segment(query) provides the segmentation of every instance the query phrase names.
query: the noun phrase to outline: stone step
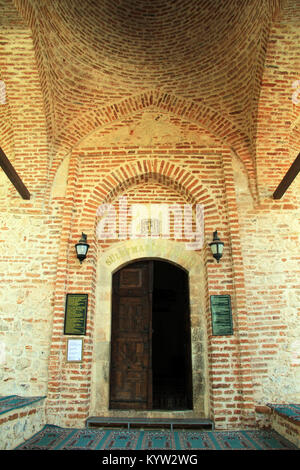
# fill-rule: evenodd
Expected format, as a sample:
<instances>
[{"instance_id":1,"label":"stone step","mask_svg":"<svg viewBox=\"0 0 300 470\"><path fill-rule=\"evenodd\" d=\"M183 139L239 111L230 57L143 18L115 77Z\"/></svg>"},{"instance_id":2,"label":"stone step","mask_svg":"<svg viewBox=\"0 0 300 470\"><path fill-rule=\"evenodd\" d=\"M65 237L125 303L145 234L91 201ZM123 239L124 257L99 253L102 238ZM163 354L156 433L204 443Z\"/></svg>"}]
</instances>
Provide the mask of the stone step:
<instances>
[{"instance_id":1,"label":"stone step","mask_svg":"<svg viewBox=\"0 0 300 470\"><path fill-rule=\"evenodd\" d=\"M212 420L204 418L199 418L191 419L187 418L183 419L175 418L140 418L118 417L101 417L96 416L90 417L86 420L86 428L113 427L127 427L127 429L134 428L169 428L172 432L174 428L180 429L214 430L214 424Z\"/></svg>"}]
</instances>

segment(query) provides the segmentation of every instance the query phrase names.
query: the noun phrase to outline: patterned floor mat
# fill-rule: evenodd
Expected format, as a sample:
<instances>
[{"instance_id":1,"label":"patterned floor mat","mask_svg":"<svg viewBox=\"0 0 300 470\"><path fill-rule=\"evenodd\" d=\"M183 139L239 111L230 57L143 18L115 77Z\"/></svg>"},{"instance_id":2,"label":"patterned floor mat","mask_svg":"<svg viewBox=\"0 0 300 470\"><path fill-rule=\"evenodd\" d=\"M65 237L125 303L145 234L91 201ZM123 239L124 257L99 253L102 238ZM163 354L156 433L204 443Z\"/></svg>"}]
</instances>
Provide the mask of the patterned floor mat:
<instances>
[{"instance_id":1,"label":"patterned floor mat","mask_svg":"<svg viewBox=\"0 0 300 470\"><path fill-rule=\"evenodd\" d=\"M14 450L170 450L174 449L179 450L288 450L297 449L294 445L275 432L262 430L236 431L162 431L158 430L148 431L134 430L136 431L115 430L67 429L47 424L42 430L20 445Z\"/></svg>"}]
</instances>

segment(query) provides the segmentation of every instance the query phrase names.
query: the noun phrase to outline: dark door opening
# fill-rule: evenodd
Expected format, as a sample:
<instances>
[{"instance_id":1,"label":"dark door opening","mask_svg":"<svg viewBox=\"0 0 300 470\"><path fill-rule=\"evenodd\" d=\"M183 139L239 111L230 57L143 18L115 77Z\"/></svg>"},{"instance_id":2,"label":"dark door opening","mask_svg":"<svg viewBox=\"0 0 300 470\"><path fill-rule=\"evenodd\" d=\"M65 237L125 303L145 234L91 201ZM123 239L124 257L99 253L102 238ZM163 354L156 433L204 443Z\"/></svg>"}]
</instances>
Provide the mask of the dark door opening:
<instances>
[{"instance_id":1,"label":"dark door opening","mask_svg":"<svg viewBox=\"0 0 300 470\"><path fill-rule=\"evenodd\" d=\"M167 262L154 261L153 286L152 321L152 369L153 391L153 408L171 410L192 408L190 334L188 277L186 272Z\"/></svg>"},{"instance_id":2,"label":"dark door opening","mask_svg":"<svg viewBox=\"0 0 300 470\"><path fill-rule=\"evenodd\" d=\"M110 379L110 409L150 409L169 410L192 409L192 377L188 274L183 270L170 263L163 261L144 260L139 262L131 263L114 274L113 279L111 358Z\"/></svg>"}]
</instances>

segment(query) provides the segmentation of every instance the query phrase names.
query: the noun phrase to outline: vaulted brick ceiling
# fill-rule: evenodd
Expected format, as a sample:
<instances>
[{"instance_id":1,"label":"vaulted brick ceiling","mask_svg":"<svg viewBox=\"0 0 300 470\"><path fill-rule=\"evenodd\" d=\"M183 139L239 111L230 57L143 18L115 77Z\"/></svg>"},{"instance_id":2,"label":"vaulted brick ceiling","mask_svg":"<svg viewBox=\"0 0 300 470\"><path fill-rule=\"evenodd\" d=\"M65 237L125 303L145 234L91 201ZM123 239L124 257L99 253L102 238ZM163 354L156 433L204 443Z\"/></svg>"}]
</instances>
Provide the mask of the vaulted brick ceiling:
<instances>
[{"instance_id":1,"label":"vaulted brick ceiling","mask_svg":"<svg viewBox=\"0 0 300 470\"><path fill-rule=\"evenodd\" d=\"M252 140L255 133L256 110L268 33L273 14L280 0L81 0L15 0L16 6L31 27L43 86L50 137L57 138L61 129L77 118L80 127L80 115L150 89L156 89L197 102L201 102L230 120Z\"/></svg>"}]
</instances>

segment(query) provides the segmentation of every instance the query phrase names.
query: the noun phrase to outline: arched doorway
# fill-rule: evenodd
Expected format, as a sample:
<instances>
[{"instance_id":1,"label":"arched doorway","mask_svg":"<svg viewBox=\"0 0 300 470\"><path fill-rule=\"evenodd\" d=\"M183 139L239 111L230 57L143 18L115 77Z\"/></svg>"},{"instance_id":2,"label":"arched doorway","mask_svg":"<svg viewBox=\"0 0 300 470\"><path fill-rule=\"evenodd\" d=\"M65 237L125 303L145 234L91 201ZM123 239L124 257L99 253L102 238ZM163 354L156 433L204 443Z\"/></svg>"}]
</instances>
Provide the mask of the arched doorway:
<instances>
[{"instance_id":1,"label":"arched doorway","mask_svg":"<svg viewBox=\"0 0 300 470\"><path fill-rule=\"evenodd\" d=\"M188 276L185 270L164 260L143 260L128 264L113 274L112 304L111 349L110 376L110 396L109 405L110 409L161 410L169 410L192 409L192 381L189 288Z\"/></svg>"}]
</instances>

